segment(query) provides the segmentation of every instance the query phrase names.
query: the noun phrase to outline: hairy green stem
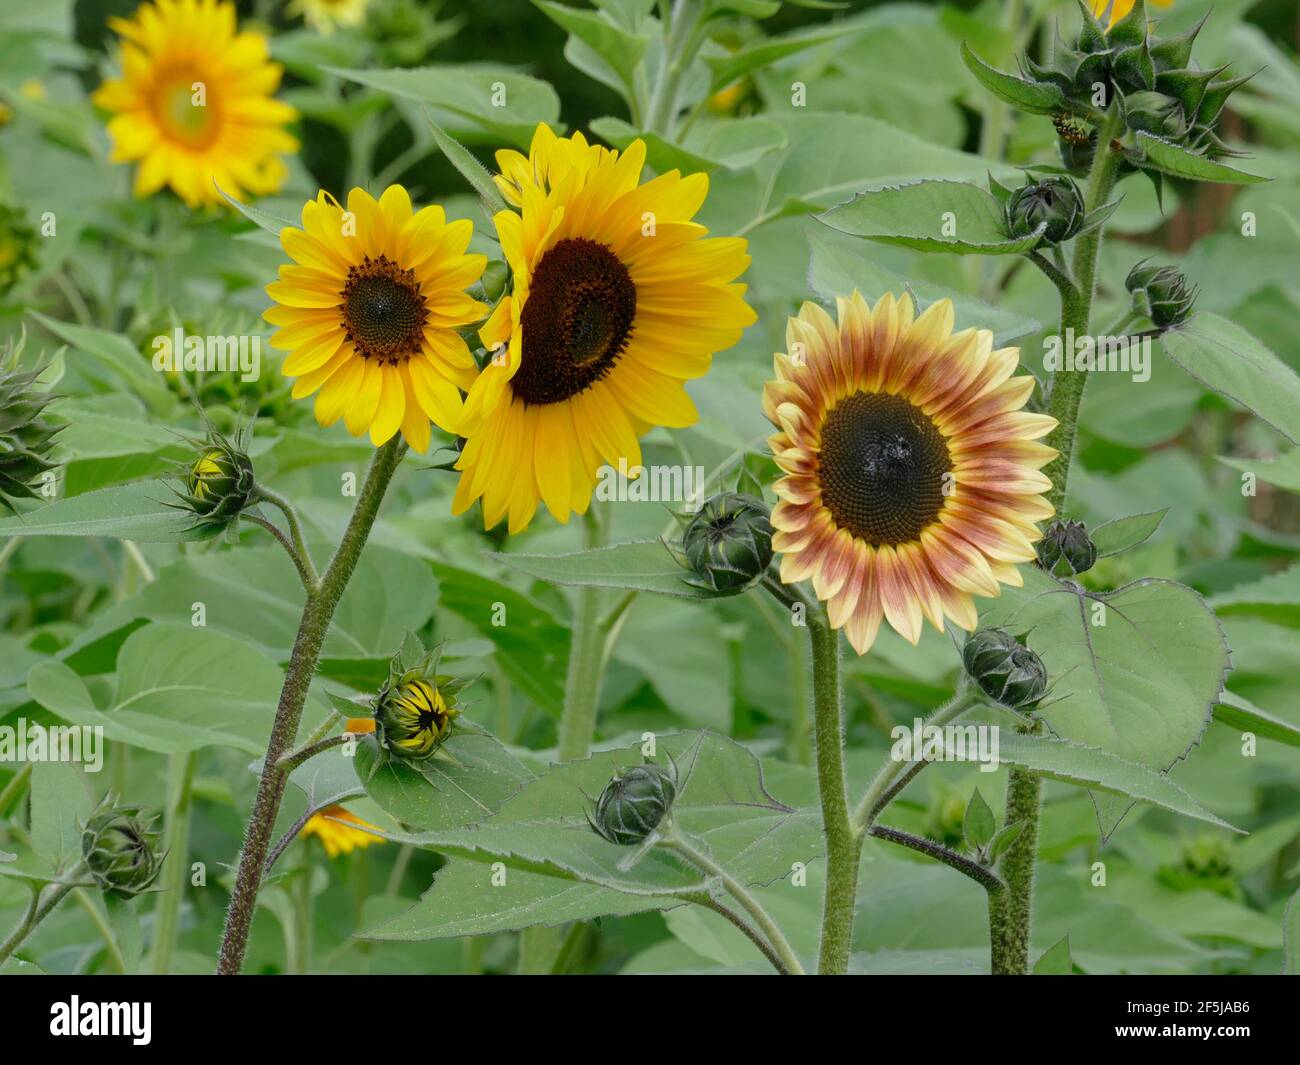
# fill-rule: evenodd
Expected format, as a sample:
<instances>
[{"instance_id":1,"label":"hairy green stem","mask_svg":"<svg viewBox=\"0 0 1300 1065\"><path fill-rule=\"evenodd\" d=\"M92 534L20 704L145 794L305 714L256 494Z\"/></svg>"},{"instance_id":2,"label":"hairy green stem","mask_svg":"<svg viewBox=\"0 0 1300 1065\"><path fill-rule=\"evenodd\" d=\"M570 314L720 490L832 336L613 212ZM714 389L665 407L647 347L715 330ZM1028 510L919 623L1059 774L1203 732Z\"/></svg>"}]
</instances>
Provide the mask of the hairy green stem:
<instances>
[{"instance_id":1,"label":"hairy green stem","mask_svg":"<svg viewBox=\"0 0 1300 1065\"><path fill-rule=\"evenodd\" d=\"M746 920L744 916L706 893L702 893L691 900L720 915L745 935L774 967L780 975L791 975L785 963L759 931Z\"/></svg>"},{"instance_id":2,"label":"hairy green stem","mask_svg":"<svg viewBox=\"0 0 1300 1065\"><path fill-rule=\"evenodd\" d=\"M995 873L971 859L937 842L886 826L874 825L868 832L873 837L892 842L927 855L953 868L979 883L991 892L1001 891L1005 886Z\"/></svg>"},{"instance_id":3,"label":"hairy green stem","mask_svg":"<svg viewBox=\"0 0 1300 1065\"><path fill-rule=\"evenodd\" d=\"M152 973L163 975L169 972L178 932L187 879L188 865L188 847L193 777L196 759L195 752L190 751L169 755L167 774L167 800L164 841L165 864L154 914L153 950L151 964Z\"/></svg>"},{"instance_id":4,"label":"hairy green stem","mask_svg":"<svg viewBox=\"0 0 1300 1065\"><path fill-rule=\"evenodd\" d=\"M670 126L675 116L681 79L693 60L695 51L698 47L701 22L698 0L675 0L672 7L671 21L664 27L665 36L660 67L647 112L646 127L649 131L672 136Z\"/></svg>"},{"instance_id":5,"label":"hairy green stem","mask_svg":"<svg viewBox=\"0 0 1300 1065\"><path fill-rule=\"evenodd\" d=\"M560 762L583 758L588 754L595 730L602 677L606 631L601 626L600 611L602 600L601 588L583 585L577 591L565 691L565 701L560 721L557 758ZM605 531L593 504L585 519L585 548L592 549L605 545Z\"/></svg>"},{"instance_id":6,"label":"hairy green stem","mask_svg":"<svg viewBox=\"0 0 1300 1065\"><path fill-rule=\"evenodd\" d=\"M308 595L286 673L240 858L236 880L229 904L217 970L221 974L238 974L241 969L270 841L288 776L278 762L294 743L310 685L331 620L361 554L389 484L407 447L397 436L376 451L349 524L315 594Z\"/></svg>"},{"instance_id":7,"label":"hairy green stem","mask_svg":"<svg viewBox=\"0 0 1300 1065\"><path fill-rule=\"evenodd\" d=\"M1025 827L1002 856L998 869L1006 887L1004 891L991 893L989 902L990 918L991 968L993 974L1027 974L1032 917L1033 892L1038 845L1038 828L1041 809L1042 778L1033 774L1013 767L1009 772L1004 827L1023 821ZM1041 723L1037 722L1023 731L1041 731Z\"/></svg>"},{"instance_id":8,"label":"hairy green stem","mask_svg":"<svg viewBox=\"0 0 1300 1065\"><path fill-rule=\"evenodd\" d=\"M291 555L303 576L304 585L312 591L318 584L318 578L312 558L302 531L301 523L296 510L287 498L258 483L255 488L255 498L275 506L284 514L292 547Z\"/></svg>"},{"instance_id":9,"label":"hairy green stem","mask_svg":"<svg viewBox=\"0 0 1300 1065\"><path fill-rule=\"evenodd\" d=\"M1076 422L1088 377L1086 368L1054 373L1048 403L1048 411L1059 423L1046 440L1046 444L1059 452L1043 471L1053 484L1047 497L1059 513L1064 505L1070 465L1075 441ZM1062 292L1060 329L1063 338L1071 328L1076 336L1088 335L1096 281L1096 267L1104 226L1099 226L1075 239L1073 262L1074 293ZM1124 157L1112 144L1124 131L1124 120L1113 106L1099 131L1097 148L1085 191L1085 212L1090 213L1108 201Z\"/></svg>"},{"instance_id":10,"label":"hairy green stem","mask_svg":"<svg viewBox=\"0 0 1300 1065\"><path fill-rule=\"evenodd\" d=\"M716 878L723 887L740 905L754 922L791 975L806 975L802 964L779 927L753 895L723 867L694 845L674 825L660 826L663 833L661 845L676 852L706 875Z\"/></svg>"}]
</instances>

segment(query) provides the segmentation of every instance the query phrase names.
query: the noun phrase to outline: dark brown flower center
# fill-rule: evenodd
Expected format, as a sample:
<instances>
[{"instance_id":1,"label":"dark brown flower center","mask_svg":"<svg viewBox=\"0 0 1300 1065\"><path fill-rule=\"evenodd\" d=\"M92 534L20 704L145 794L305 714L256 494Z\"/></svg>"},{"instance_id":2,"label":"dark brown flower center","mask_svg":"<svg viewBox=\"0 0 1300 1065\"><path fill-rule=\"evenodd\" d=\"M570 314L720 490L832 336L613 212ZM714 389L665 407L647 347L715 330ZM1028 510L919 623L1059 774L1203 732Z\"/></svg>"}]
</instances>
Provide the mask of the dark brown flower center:
<instances>
[{"instance_id":1,"label":"dark brown flower center","mask_svg":"<svg viewBox=\"0 0 1300 1065\"><path fill-rule=\"evenodd\" d=\"M558 241L542 258L533 275L521 318L523 359L511 382L513 393L527 404L548 404L564 401L592 386L610 371L632 336L636 307L636 288L626 267L608 247L582 237Z\"/></svg>"},{"instance_id":2,"label":"dark brown flower center","mask_svg":"<svg viewBox=\"0 0 1300 1065\"><path fill-rule=\"evenodd\" d=\"M342 293L342 316L347 338L364 358L374 358L383 363L398 364L421 352L423 343L423 328L429 314L414 270L404 270L385 256L381 255L373 259L366 255L361 264L351 266Z\"/></svg>"},{"instance_id":3,"label":"dark brown flower center","mask_svg":"<svg viewBox=\"0 0 1300 1065\"><path fill-rule=\"evenodd\" d=\"M859 391L839 401L823 420L818 476L823 500L837 526L874 545L894 545L916 541L922 531L936 519L942 507L953 464L943 435L925 413L901 396Z\"/></svg>"}]
</instances>

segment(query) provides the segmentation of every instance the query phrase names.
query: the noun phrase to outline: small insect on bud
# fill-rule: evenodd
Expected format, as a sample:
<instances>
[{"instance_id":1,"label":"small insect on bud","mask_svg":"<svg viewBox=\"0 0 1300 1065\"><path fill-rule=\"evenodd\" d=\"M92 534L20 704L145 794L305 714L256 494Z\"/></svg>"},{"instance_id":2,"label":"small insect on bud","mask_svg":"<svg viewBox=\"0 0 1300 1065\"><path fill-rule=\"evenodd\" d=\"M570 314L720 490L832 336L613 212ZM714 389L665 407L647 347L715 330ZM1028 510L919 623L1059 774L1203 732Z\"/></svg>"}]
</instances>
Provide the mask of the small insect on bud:
<instances>
[{"instance_id":1,"label":"small insect on bud","mask_svg":"<svg viewBox=\"0 0 1300 1065\"><path fill-rule=\"evenodd\" d=\"M773 557L772 534L768 507L757 497L727 491L707 500L685 528L681 544L685 562L694 576L685 578L688 583L717 592L738 592L757 581L765 572Z\"/></svg>"},{"instance_id":2,"label":"small insect on bud","mask_svg":"<svg viewBox=\"0 0 1300 1065\"><path fill-rule=\"evenodd\" d=\"M448 738L461 711L455 703L464 682L437 672L439 648L426 652L414 637L409 637L403 649L390 662L388 678L375 697L372 706L377 738L384 750L400 759L419 762L431 758Z\"/></svg>"},{"instance_id":3,"label":"small insect on bud","mask_svg":"<svg viewBox=\"0 0 1300 1065\"><path fill-rule=\"evenodd\" d=\"M1083 522L1058 520L1052 522L1045 531L1043 537L1036 545L1037 558L1041 567L1056 576L1076 575L1091 569L1096 562L1097 552Z\"/></svg>"},{"instance_id":4,"label":"small insect on bud","mask_svg":"<svg viewBox=\"0 0 1300 1065\"><path fill-rule=\"evenodd\" d=\"M1070 177L1054 176L1039 182L1031 183L1013 191L1005 203L1006 221L1009 234L1014 238L1029 236L1043 227L1042 238L1053 245L1072 238L1081 228L1085 215L1083 198L1075 182Z\"/></svg>"},{"instance_id":5,"label":"small insect on bud","mask_svg":"<svg viewBox=\"0 0 1300 1065\"><path fill-rule=\"evenodd\" d=\"M1159 329L1168 329L1180 324L1190 316L1198 293L1197 289L1189 284L1184 274L1172 266L1148 265L1148 260L1142 260L1129 271L1125 284L1133 299L1133 310L1149 318Z\"/></svg>"},{"instance_id":6,"label":"small insect on bud","mask_svg":"<svg viewBox=\"0 0 1300 1065\"><path fill-rule=\"evenodd\" d=\"M1039 656L1002 629L987 628L978 631L968 638L963 649L963 663L968 674L989 698L1011 709L1029 711L1042 699L1047 687L1047 672Z\"/></svg>"},{"instance_id":7,"label":"small insect on bud","mask_svg":"<svg viewBox=\"0 0 1300 1065\"><path fill-rule=\"evenodd\" d=\"M643 842L662 821L676 797L678 784L675 764L669 769L649 763L624 769L616 773L600 794L593 809L587 812L588 823L595 832L606 840L620 846L632 846Z\"/></svg>"},{"instance_id":8,"label":"small insect on bud","mask_svg":"<svg viewBox=\"0 0 1300 1065\"><path fill-rule=\"evenodd\" d=\"M81 849L89 873L102 890L126 897L137 895L151 886L161 871L163 858L156 852L156 843L159 833L152 830L152 821L141 821L139 807L117 807L111 806L91 816L82 832Z\"/></svg>"}]
</instances>

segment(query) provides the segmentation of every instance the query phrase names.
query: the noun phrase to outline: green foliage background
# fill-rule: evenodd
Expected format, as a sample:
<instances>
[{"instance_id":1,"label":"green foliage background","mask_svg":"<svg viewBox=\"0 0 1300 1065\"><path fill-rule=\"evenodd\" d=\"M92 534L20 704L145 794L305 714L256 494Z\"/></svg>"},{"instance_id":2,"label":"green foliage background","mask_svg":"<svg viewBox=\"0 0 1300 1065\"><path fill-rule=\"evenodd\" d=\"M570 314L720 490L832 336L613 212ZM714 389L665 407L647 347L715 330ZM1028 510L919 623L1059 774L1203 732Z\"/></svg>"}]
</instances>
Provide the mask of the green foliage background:
<instances>
[{"instance_id":1,"label":"green foliage background","mask_svg":"<svg viewBox=\"0 0 1300 1065\"><path fill-rule=\"evenodd\" d=\"M173 543L153 511L200 402L220 427L254 412L257 476L297 501L320 553L337 541L350 509L339 478L363 472L371 446L314 424L308 402L293 403L268 346L258 382L218 374L162 379L147 366L148 339L179 324L195 334L270 333L259 317L282 253L274 239L227 210L190 214L168 198L131 199L127 168L107 165L104 127L86 99L107 66L105 15L130 13L133 3L0 0L0 96L12 114L0 131L0 203L11 209L0 244L54 210L58 234L34 240L35 261L0 298L0 343L21 347L24 366L46 365L60 400L60 501L138 481L137 507L110 536L42 535L40 512L0 520L0 721L102 723L111 742L103 774L37 765L26 785L0 762L0 851L58 863L57 844L106 790L167 812L169 774L193 752L188 860L206 865L206 887L185 886L173 972L210 972L261 752L301 608L301 590L277 546L245 524L240 545ZM1285 907L1300 883L1300 458L1292 439L1196 380L1200 352L1165 352L1157 342L1151 381L1098 375L1086 396L1067 512L1092 524L1168 508L1151 536L1085 575L1097 592L1141 578L1180 580L1213 607L1232 653L1225 706L1261 711L1277 723L1244 758L1240 722L1226 709L1169 776L1220 824L1138 805L1103 844L1091 794L1072 783L1049 782L1041 835L1034 957L1068 935L1073 965L1082 973L1281 972ZM1055 290L1019 259L933 255L848 238L809 217L867 187L930 178L1015 180L1022 165L1056 160L1050 119L997 113L957 55L960 40L1011 66L1001 3L977 4L853 3L846 12L785 5L769 19L729 18L717 35L726 45L827 30L824 40L746 72L733 101L702 109L686 145L652 145L651 166L709 165L712 191L699 220L751 240L749 283L760 321L691 388L703 416L696 427L647 437L646 462L714 467L742 448L755 475L770 482L758 396L797 303L860 289L871 299L909 284L924 301L951 294L960 325L980 324L1022 347L1031 371L1056 320ZM543 769L562 702L572 605L565 591L490 553L554 554L578 548L578 531L543 518L514 540L448 513L454 475L407 460L329 636L305 726L327 714L327 693L372 691L408 629L445 646L446 668L478 679L467 712L502 742L485 754L503 798ZM532 3L383 2L421 30L378 42L353 31L320 38L271 4L240 4L241 17L269 24L304 141L284 191L259 206L291 218L316 191L396 182L476 223L475 249L494 254L482 208L430 140L414 103L323 70L484 63L483 78L512 77L511 121L525 131L543 119L617 141L631 131L620 94L564 61L566 33ZM499 972L516 966L517 938L482 915L486 873L439 791L412 791L394 768L363 797L350 763L298 771L278 828L333 795L364 819L410 837L329 861L313 839L294 842L261 900L246 968L262 972ZM1169 182L1162 211L1145 180L1131 177L1102 253L1099 321L1120 316L1127 268L1145 254L1178 263L1201 289L1198 309L1236 322L1299 371L1300 76L1294 3L1220 0L1202 37L1202 64L1264 69L1233 101L1227 132L1252 152L1246 167L1275 180L1242 188ZM600 746L619 749L558 780L532 810L580 809L644 733L705 729L722 735L694 754L736 788L759 786L798 812L812 804L805 647L768 602L754 595L705 603L641 595L615 646L601 702ZM646 900L606 883L559 892L545 870L511 871L512 927L613 914L575 944L569 967L601 973L761 968L759 954L719 917L662 893ZM868 840L854 950L861 972L988 971L983 891L913 853ZM887 748L890 727L922 715L951 692L961 664L951 639L928 631L915 649L887 630L868 656L846 658L850 773L859 792ZM154 895L129 917L88 890L45 922L3 971L100 972L151 965ZM798 951L815 951L820 896L815 823L768 813L784 847L770 854L734 844ZM889 812L893 826L957 846L973 789L1000 810L1005 776L944 764L928 771ZM445 68L421 88L446 127L491 166L491 149L506 145L497 115L439 106L441 88L461 75ZM667 515L651 503L612 507L615 540L654 539ZM27 899L21 876L0 876L0 927L16 924ZM1294 426L1298 411L1257 385L1244 400ZM1162 23L1187 27L1212 6L1204 0L1179 0ZM980 156L990 121L1010 131L1005 160ZM807 853L807 887L786 880L791 854ZM1070 5L1027 0L1025 10L1077 18ZM791 106L794 81L808 85L808 107ZM206 629L190 624L197 602L206 605Z\"/></svg>"}]
</instances>

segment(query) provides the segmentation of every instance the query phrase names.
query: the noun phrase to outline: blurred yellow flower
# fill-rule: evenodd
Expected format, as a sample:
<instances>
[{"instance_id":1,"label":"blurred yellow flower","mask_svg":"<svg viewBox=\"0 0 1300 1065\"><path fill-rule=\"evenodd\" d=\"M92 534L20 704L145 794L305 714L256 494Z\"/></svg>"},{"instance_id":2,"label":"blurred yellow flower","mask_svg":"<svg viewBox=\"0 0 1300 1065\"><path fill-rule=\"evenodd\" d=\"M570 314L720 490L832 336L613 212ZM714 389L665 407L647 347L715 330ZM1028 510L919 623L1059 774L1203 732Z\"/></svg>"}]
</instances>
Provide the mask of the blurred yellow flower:
<instances>
[{"instance_id":1,"label":"blurred yellow flower","mask_svg":"<svg viewBox=\"0 0 1300 1065\"><path fill-rule=\"evenodd\" d=\"M292 0L288 7L288 12L293 15L299 15L319 33L323 35L331 35L338 25L355 26L363 22L369 0Z\"/></svg>"},{"instance_id":2,"label":"blurred yellow flower","mask_svg":"<svg viewBox=\"0 0 1300 1065\"><path fill-rule=\"evenodd\" d=\"M29 101L40 102L47 99L48 93L43 83L38 79L28 79L21 83L19 90L20 95Z\"/></svg>"},{"instance_id":3,"label":"blurred yellow flower","mask_svg":"<svg viewBox=\"0 0 1300 1065\"><path fill-rule=\"evenodd\" d=\"M297 116L294 108L272 97L280 82L282 67L268 60L268 40L258 33L237 31L234 5L226 0L157 0L140 6L131 19L110 18L109 24L123 39L121 49L122 77L104 82L92 97L97 105L115 115L108 123L113 163L139 162L134 192L143 198L168 184L191 208L222 201L216 185L237 199L276 191L284 180L287 168L277 154L296 151L298 143L283 127Z\"/></svg>"},{"instance_id":4,"label":"blurred yellow flower","mask_svg":"<svg viewBox=\"0 0 1300 1065\"><path fill-rule=\"evenodd\" d=\"M1136 0L1090 0L1092 12L1101 21L1109 10L1109 17L1106 23L1108 29L1131 12ZM1175 0L1149 0L1149 4L1164 8L1172 6Z\"/></svg>"},{"instance_id":5,"label":"blurred yellow flower","mask_svg":"<svg viewBox=\"0 0 1300 1065\"><path fill-rule=\"evenodd\" d=\"M385 842L381 836L374 834L379 831L378 827L357 817L341 806L333 805L324 808L311 816L300 831L300 836L304 838L315 836L320 839L328 857L333 858L352 853L355 849ZM363 826L357 829L351 825Z\"/></svg>"}]
</instances>

